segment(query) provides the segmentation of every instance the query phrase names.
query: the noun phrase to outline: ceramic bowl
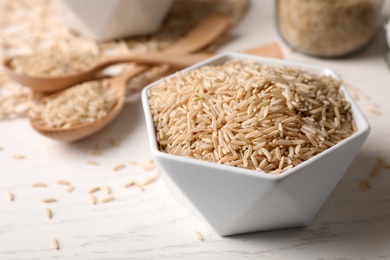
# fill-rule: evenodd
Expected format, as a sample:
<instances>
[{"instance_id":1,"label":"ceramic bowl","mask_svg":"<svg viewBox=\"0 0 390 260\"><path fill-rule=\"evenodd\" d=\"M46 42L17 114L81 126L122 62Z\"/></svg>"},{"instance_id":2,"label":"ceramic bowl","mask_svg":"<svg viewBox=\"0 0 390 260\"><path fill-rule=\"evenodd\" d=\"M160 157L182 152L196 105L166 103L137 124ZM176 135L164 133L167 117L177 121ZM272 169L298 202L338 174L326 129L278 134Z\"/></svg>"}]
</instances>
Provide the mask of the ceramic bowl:
<instances>
[{"instance_id":1,"label":"ceramic bowl","mask_svg":"<svg viewBox=\"0 0 390 260\"><path fill-rule=\"evenodd\" d=\"M174 0L81 0L55 0L54 5L58 16L70 27L84 36L92 38L99 41L104 41L119 38L152 33L158 29L162 20L166 15L173 1Z\"/></svg>"},{"instance_id":2,"label":"ceramic bowl","mask_svg":"<svg viewBox=\"0 0 390 260\"><path fill-rule=\"evenodd\" d=\"M368 122L346 89L342 86L345 97L351 104L354 118L358 129L354 134L316 156L281 174L270 174L173 155L159 151L156 139L154 126L148 101L148 91L161 82L157 81L143 89L142 98L151 150L157 165L161 170L167 187L172 195L195 214L204 220L221 236L250 232L305 226L310 223L358 153L369 134L370 127ZM336 74L330 69L288 61L265 58L235 53L227 53L215 57L190 67L182 71L189 71L205 65L220 64L232 59L244 61L251 60L260 64L296 66L318 74L326 74L336 78Z\"/></svg>"},{"instance_id":3,"label":"ceramic bowl","mask_svg":"<svg viewBox=\"0 0 390 260\"><path fill-rule=\"evenodd\" d=\"M388 20L384 27L385 29L386 37L388 48L390 48L390 20Z\"/></svg>"}]
</instances>

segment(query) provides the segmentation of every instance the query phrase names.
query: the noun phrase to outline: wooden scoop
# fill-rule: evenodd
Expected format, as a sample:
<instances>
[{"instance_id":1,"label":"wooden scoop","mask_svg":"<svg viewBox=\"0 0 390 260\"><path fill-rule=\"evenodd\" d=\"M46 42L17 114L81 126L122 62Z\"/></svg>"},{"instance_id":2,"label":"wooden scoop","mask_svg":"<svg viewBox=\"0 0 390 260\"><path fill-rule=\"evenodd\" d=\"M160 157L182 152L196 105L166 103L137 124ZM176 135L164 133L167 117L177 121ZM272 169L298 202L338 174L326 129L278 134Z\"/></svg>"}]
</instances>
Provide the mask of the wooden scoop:
<instances>
[{"instance_id":1,"label":"wooden scoop","mask_svg":"<svg viewBox=\"0 0 390 260\"><path fill-rule=\"evenodd\" d=\"M161 53L152 54L136 54L111 57L101 57L100 61L84 72L68 76L60 77L54 77L32 76L16 72L10 65L12 58L4 61L3 64L5 74L13 80L21 84L29 87L39 92L46 93L53 93L75 85L89 79L99 71L107 67L118 63L139 61L143 63L156 64L166 63L172 65L176 62L182 67L188 66L191 64L184 64L179 62L179 60L174 61L167 56ZM206 18L184 37L174 44L168 47L163 53L188 54L199 50L212 43L224 33L225 33L228 27L228 22L227 18L222 16L213 15ZM150 67L144 66L144 70Z\"/></svg>"}]
</instances>

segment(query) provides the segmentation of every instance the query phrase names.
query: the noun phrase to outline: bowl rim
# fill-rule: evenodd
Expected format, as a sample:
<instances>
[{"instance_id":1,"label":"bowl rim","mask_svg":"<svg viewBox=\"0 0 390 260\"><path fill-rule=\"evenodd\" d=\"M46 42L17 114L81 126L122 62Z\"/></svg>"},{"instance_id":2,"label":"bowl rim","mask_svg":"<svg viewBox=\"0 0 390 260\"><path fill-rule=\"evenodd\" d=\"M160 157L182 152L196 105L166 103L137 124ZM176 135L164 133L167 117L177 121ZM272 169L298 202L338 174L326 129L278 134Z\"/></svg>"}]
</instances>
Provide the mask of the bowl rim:
<instances>
[{"instance_id":1,"label":"bowl rim","mask_svg":"<svg viewBox=\"0 0 390 260\"><path fill-rule=\"evenodd\" d=\"M180 161L184 163L195 164L205 167L252 176L273 181L279 181L288 177L298 172L324 157L343 146L364 135L368 135L371 128L368 121L352 96L343 83L340 87L347 101L351 103L353 114L353 118L357 126L357 131L350 136L331 147L296 166L282 173L278 174L267 173L260 171L225 165L193 158L170 154L159 151L157 144L156 134L148 100L148 91L152 88L160 83L164 79L175 77L176 72L146 86L141 93L142 103L144 112L151 151L153 156L159 157L173 161ZM184 73L206 65L213 65L220 64L228 60L251 61L261 64L268 65L281 65L297 67L317 74L328 75L338 80L341 78L331 69L325 67L286 60L262 57L255 55L232 52L225 52L181 70L179 73Z\"/></svg>"}]
</instances>

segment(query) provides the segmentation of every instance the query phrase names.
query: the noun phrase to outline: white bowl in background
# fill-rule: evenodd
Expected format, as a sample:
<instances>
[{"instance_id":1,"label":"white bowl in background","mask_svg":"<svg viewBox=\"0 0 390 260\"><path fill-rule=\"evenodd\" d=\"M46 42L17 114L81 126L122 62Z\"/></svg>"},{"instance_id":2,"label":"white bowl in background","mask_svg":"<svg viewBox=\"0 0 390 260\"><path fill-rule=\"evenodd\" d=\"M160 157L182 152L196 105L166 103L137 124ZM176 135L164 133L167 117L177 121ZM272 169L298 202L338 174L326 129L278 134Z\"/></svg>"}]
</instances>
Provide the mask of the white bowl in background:
<instances>
[{"instance_id":1,"label":"white bowl in background","mask_svg":"<svg viewBox=\"0 0 390 260\"><path fill-rule=\"evenodd\" d=\"M358 153L369 134L370 127L368 122L344 86L341 87L346 99L351 103L353 117L359 130L354 134L321 153L293 168L281 174L270 174L189 158L169 154L159 151L156 139L155 130L148 101L148 91L161 82L157 81L146 87L142 93L142 99L152 154L157 165L161 170L167 187L173 196L193 212L207 222L219 235L223 236L251 232L305 226L310 223ZM205 65L220 64L228 60L252 61L262 64L295 66L319 74L326 74L336 78L336 74L330 69L289 61L265 58L257 56L234 53L226 53L215 57L187 68L183 72L193 70Z\"/></svg>"},{"instance_id":2,"label":"white bowl in background","mask_svg":"<svg viewBox=\"0 0 390 260\"><path fill-rule=\"evenodd\" d=\"M387 23L386 23L384 27L385 27L386 38L387 42L388 48L390 48L390 21L389 19Z\"/></svg>"},{"instance_id":3,"label":"white bowl in background","mask_svg":"<svg viewBox=\"0 0 390 260\"><path fill-rule=\"evenodd\" d=\"M99 41L103 41L132 36L153 33L158 29L163 19L166 15L173 1L174 0L55 0L54 5L58 16L70 27L84 36L92 38Z\"/></svg>"}]
</instances>

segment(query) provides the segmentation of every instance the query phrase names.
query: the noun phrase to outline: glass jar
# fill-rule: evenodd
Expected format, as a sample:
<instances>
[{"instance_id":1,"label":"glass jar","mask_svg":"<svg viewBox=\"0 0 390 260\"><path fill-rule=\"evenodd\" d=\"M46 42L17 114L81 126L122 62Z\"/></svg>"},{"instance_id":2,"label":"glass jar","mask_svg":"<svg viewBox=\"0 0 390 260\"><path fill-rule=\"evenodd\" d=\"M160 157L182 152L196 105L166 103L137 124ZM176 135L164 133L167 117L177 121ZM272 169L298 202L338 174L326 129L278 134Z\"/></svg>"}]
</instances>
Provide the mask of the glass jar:
<instances>
[{"instance_id":1,"label":"glass jar","mask_svg":"<svg viewBox=\"0 0 390 260\"><path fill-rule=\"evenodd\" d=\"M323 57L335 57L344 56L360 49L367 45L374 36L379 26L380 9L382 5L382 0L276 0L276 12L279 31L285 42L298 51L311 55Z\"/></svg>"}]
</instances>

